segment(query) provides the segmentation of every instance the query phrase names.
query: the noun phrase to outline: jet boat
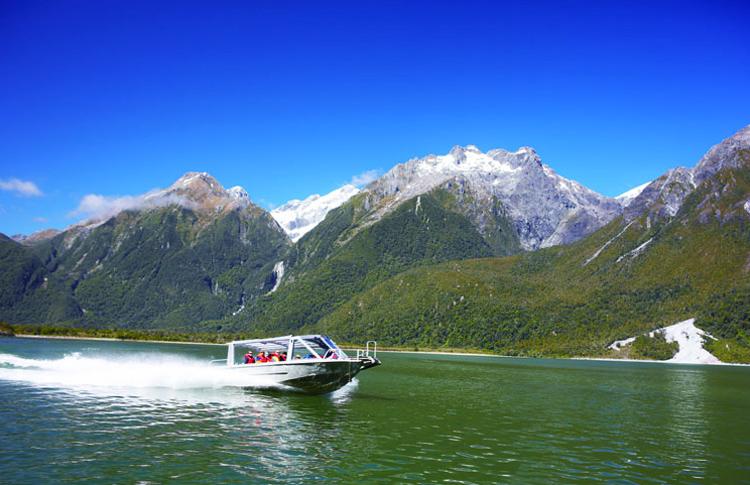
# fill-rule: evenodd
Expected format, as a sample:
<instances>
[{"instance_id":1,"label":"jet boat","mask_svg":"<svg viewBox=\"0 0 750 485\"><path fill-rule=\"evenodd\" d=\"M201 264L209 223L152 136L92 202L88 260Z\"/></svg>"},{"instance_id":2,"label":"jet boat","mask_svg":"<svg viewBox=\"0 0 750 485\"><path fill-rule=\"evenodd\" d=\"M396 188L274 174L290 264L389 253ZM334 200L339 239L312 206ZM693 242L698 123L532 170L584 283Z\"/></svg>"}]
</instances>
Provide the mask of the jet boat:
<instances>
[{"instance_id":1,"label":"jet boat","mask_svg":"<svg viewBox=\"0 0 750 485\"><path fill-rule=\"evenodd\" d=\"M289 335L263 339L241 340L228 342L226 365L228 371L240 373L244 376L248 376L248 385L257 382L257 378L290 387L303 392L314 394L328 393L340 388L348 383L361 371L382 364L377 358L377 342L368 340L365 349L357 350L355 356L349 356L328 337L324 335ZM255 358L261 352L267 355L274 355L274 361L264 362L245 363L244 357L249 350ZM280 355L286 352L286 360L276 360Z\"/></svg>"}]
</instances>

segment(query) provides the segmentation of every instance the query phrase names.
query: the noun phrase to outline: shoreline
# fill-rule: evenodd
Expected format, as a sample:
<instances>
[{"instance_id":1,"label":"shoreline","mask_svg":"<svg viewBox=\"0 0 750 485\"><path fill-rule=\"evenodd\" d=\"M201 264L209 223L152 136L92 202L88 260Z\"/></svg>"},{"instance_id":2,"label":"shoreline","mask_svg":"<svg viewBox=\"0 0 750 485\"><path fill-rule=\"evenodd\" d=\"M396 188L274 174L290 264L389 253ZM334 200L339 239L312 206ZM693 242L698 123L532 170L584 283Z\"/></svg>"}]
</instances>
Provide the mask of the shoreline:
<instances>
[{"instance_id":1,"label":"shoreline","mask_svg":"<svg viewBox=\"0 0 750 485\"><path fill-rule=\"evenodd\" d=\"M722 366L731 366L750 367L750 364L723 362L714 363L682 362L650 360L597 357L539 357L517 356L472 352L459 352L428 350L405 350L390 349L377 351L381 353L397 353L431 355L465 356L474 357L506 358L529 359L572 360L611 362L643 363L658 364L689 365ZM180 341L122 339L107 337L88 337L55 335L51 336L26 334L16 334L15 338L74 340L108 341L115 342L138 342L160 344L202 345L223 346L226 344ZM343 346L343 350L354 350L348 346Z\"/></svg>"},{"instance_id":2,"label":"shoreline","mask_svg":"<svg viewBox=\"0 0 750 485\"><path fill-rule=\"evenodd\" d=\"M114 342L139 342L148 343L171 344L194 345L208 345L223 346L226 344L183 341L155 340L141 339L124 339L109 337L91 337L73 336L51 335L16 334L12 337L19 338L42 339L71 340L111 341Z\"/></svg>"},{"instance_id":3,"label":"shoreline","mask_svg":"<svg viewBox=\"0 0 750 485\"><path fill-rule=\"evenodd\" d=\"M719 366L737 366L750 367L750 364L745 363L719 362L712 363L700 362L683 362L667 360L663 361L644 359L610 358L602 357L570 357L571 360L588 360L610 362L626 362L645 363L662 364L685 365Z\"/></svg>"}]
</instances>

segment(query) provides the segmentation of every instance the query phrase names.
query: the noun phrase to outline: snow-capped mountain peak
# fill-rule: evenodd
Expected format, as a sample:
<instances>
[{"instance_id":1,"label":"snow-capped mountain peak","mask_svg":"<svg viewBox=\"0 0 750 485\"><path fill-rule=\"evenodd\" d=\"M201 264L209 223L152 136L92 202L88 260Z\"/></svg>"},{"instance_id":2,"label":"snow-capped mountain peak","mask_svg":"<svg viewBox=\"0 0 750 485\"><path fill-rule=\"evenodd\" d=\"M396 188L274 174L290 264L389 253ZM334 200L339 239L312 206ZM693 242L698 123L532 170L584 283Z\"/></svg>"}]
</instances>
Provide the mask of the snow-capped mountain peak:
<instances>
[{"instance_id":1,"label":"snow-capped mountain peak","mask_svg":"<svg viewBox=\"0 0 750 485\"><path fill-rule=\"evenodd\" d=\"M251 204L248 193L239 185L226 190L214 177L206 172L188 172L182 176L167 189L152 191L144 195L144 200L148 200L157 205L163 205L160 201L179 204L194 209L201 209L209 211L219 211L230 210L237 207L246 207Z\"/></svg>"},{"instance_id":2,"label":"snow-capped mountain peak","mask_svg":"<svg viewBox=\"0 0 750 485\"><path fill-rule=\"evenodd\" d=\"M320 223L330 211L340 206L360 191L355 185L347 184L325 195L313 194L303 200L294 199L271 211L271 214L288 235L295 242Z\"/></svg>"},{"instance_id":3,"label":"snow-capped mountain peak","mask_svg":"<svg viewBox=\"0 0 750 485\"><path fill-rule=\"evenodd\" d=\"M646 187L652 183L652 180L645 183L637 186L615 197L622 207L626 207L637 197L641 194Z\"/></svg>"},{"instance_id":4,"label":"snow-capped mountain peak","mask_svg":"<svg viewBox=\"0 0 750 485\"><path fill-rule=\"evenodd\" d=\"M228 194L235 200L249 202L250 200L249 196L247 192L243 187L239 186L235 186L227 190Z\"/></svg>"},{"instance_id":5,"label":"snow-capped mountain peak","mask_svg":"<svg viewBox=\"0 0 750 485\"><path fill-rule=\"evenodd\" d=\"M500 201L515 224L522 247L529 249L570 242L597 229L620 213L621 209L617 202L559 175L544 163L532 147L522 147L515 151L496 149L484 153L472 145L465 147L455 146L445 155L430 155L399 164L365 189L373 195L373 207L379 199L385 201L371 217L374 221L402 202L454 181L471 192L477 204L490 207L493 200Z\"/></svg>"}]
</instances>

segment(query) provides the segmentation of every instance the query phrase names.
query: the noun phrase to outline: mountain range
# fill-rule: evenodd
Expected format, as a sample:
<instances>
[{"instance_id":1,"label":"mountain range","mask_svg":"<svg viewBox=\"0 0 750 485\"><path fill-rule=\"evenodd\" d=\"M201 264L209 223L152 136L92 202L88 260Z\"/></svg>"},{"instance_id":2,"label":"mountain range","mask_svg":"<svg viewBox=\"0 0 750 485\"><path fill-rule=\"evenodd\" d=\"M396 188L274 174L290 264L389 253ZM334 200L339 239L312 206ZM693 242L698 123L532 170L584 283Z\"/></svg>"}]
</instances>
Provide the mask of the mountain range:
<instances>
[{"instance_id":1,"label":"mountain range","mask_svg":"<svg viewBox=\"0 0 750 485\"><path fill-rule=\"evenodd\" d=\"M725 342L724 354L736 360L750 345L747 335L750 310L750 126L712 147L694 168L679 167L616 198L608 198L554 172L531 147L483 152L473 145L455 147L446 155L430 155L401 163L361 189L349 184L327 195L292 201L270 212L254 204L241 186L225 189L209 173L187 173L168 188L125 199L110 212L59 231L51 230L29 236L0 237L0 319L13 323L204 332L239 332L255 335L303 330L325 331L347 342L373 338L389 345L476 348L530 355L591 355L604 353L610 341L693 317Z\"/></svg>"}]
</instances>

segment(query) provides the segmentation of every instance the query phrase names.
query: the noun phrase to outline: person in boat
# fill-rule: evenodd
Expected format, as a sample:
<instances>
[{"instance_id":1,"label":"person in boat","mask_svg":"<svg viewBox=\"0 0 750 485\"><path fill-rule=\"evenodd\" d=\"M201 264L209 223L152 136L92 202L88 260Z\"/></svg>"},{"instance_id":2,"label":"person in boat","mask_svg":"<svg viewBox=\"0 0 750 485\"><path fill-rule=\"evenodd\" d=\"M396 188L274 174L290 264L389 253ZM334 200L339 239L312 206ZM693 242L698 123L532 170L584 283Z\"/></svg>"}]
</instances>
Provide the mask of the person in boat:
<instances>
[{"instance_id":1,"label":"person in boat","mask_svg":"<svg viewBox=\"0 0 750 485\"><path fill-rule=\"evenodd\" d=\"M250 364L255 363L255 359L252 351L248 351L244 356L244 364Z\"/></svg>"},{"instance_id":2,"label":"person in boat","mask_svg":"<svg viewBox=\"0 0 750 485\"><path fill-rule=\"evenodd\" d=\"M282 352L280 355L280 360L282 361L286 361L287 359L287 352Z\"/></svg>"},{"instance_id":3,"label":"person in boat","mask_svg":"<svg viewBox=\"0 0 750 485\"><path fill-rule=\"evenodd\" d=\"M260 351L256 359L256 362L262 363L266 363L270 361L269 360L265 354L265 352L264 351Z\"/></svg>"},{"instance_id":4,"label":"person in boat","mask_svg":"<svg viewBox=\"0 0 750 485\"><path fill-rule=\"evenodd\" d=\"M280 362L281 360L279 353L276 351L275 351L271 354L270 361L273 362Z\"/></svg>"}]
</instances>

